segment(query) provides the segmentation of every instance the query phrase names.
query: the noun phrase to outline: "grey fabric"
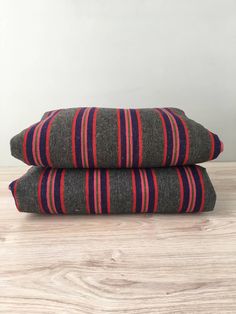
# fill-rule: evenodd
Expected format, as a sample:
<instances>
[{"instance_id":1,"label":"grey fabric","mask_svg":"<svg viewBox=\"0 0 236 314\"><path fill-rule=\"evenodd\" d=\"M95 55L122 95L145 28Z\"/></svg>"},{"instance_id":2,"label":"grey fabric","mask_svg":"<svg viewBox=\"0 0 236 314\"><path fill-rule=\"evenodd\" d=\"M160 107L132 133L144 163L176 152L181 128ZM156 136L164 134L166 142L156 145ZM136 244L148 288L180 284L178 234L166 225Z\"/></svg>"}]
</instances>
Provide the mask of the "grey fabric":
<instances>
[{"instance_id":1,"label":"grey fabric","mask_svg":"<svg viewBox=\"0 0 236 314\"><path fill-rule=\"evenodd\" d=\"M13 156L31 165L35 165L48 166L58 168L135 168L162 167L178 165L188 165L203 162L217 157L224 148L218 137L198 123L188 118L182 110L174 108L166 108L158 109L152 108L142 109L127 109L95 108L71 108L45 113L41 121L36 124L36 128L31 126L12 138L11 143L11 152ZM127 116L132 114L132 110L136 118L140 115L140 120L138 128L134 122L130 122L132 131L128 132L126 126L121 124L119 129L118 111ZM94 121L95 128L93 131L91 125L84 125L76 120L76 111L85 109L90 112L91 116ZM118 157L121 152L122 158L134 158L129 164L124 163L119 166ZM175 154L180 154L182 149L187 158L179 158L171 164L171 156ZM88 164L74 163L74 158L83 159L83 154L88 155ZM40 126L46 129L48 133L48 142L46 142L46 137L39 132ZM124 139L119 149L118 139L119 135ZM82 147L79 138L85 138L85 148ZM189 152L186 152L187 139L189 139ZM49 156L45 157L45 150L49 147ZM167 160L164 160L164 153L166 147L167 149ZM165 135L164 130L166 127L167 139L164 140ZM51 123L51 127L46 126L48 122ZM98 114L91 113L95 109ZM73 122L77 123L73 130ZM95 131L92 138L88 137ZM81 126L81 131L78 133L79 126ZM96 165L93 159L94 157L97 161ZM126 147L130 150L127 154ZM73 150L73 144L77 146ZM172 143L175 138L176 144ZM51 113L52 117L48 118ZM139 156L137 161L134 160ZM163 118L165 121L163 126Z\"/></svg>"},{"instance_id":2,"label":"grey fabric","mask_svg":"<svg viewBox=\"0 0 236 314\"><path fill-rule=\"evenodd\" d=\"M42 179L42 173L46 173L44 168L38 167L32 167L26 174L17 180L11 183L10 188L16 201L19 211L26 212L42 213L40 206L40 201L49 203L50 194L53 190L55 205L58 200L59 195L64 196L65 214L89 214L100 213L92 211L93 202L89 206L89 213L87 206L89 200L95 195L99 199L98 204L101 208L101 213L120 214L132 213L135 196L140 200L135 209L136 212L141 212L138 208L142 202L145 192L149 200L154 199L154 184L146 184L146 189L143 193L136 188L132 182L132 176L134 172L140 170L122 169L102 170L68 169L64 170L64 183L61 183L59 191L56 187L57 179L53 180L53 173L61 171L60 169L48 169L49 176L46 185L45 182L40 185L40 178ZM151 212L155 211L161 214L169 214L178 213L179 208L181 201L181 193L180 182L178 176L178 171L185 171L183 167L171 167L167 168L158 168L146 170L142 170L143 176L153 171L153 178L157 181L158 195L158 199L156 211L150 202L144 208L143 212ZM201 198L204 205L201 210L204 211L209 211L214 208L216 197L214 189L205 169L198 166L184 167L193 173L199 172L199 178L202 178L204 193L199 184L199 180L195 181L194 188L196 195L195 201L191 206L189 212L198 212L200 209ZM94 172L101 175L102 171L109 177L109 183L105 186L101 182L101 189L95 190L92 188L92 194L86 185L86 175L94 175ZM184 187L183 199L190 200L188 194L189 185ZM101 197L107 194L108 189L110 197L104 201ZM56 213L60 213L59 206L57 206ZM41 188L41 195L39 192L39 185ZM110 208L106 212L106 206ZM45 191L49 189L49 194ZM45 213L51 213L45 210ZM180 212L186 211L181 209ZM96 185L92 184L92 187Z\"/></svg>"},{"instance_id":3,"label":"grey fabric","mask_svg":"<svg viewBox=\"0 0 236 314\"><path fill-rule=\"evenodd\" d=\"M188 118L182 110L175 108L122 109L98 108L71 108L46 112L40 121L21 132L12 138L10 145L12 155L30 165L35 165L25 175L11 183L10 187L18 209L23 212L47 214L115 214L148 213L173 214L179 213L209 211L214 209L216 198L216 194L205 169L193 164L217 158L223 149L223 145L217 135L211 132L198 123Z\"/></svg>"}]
</instances>

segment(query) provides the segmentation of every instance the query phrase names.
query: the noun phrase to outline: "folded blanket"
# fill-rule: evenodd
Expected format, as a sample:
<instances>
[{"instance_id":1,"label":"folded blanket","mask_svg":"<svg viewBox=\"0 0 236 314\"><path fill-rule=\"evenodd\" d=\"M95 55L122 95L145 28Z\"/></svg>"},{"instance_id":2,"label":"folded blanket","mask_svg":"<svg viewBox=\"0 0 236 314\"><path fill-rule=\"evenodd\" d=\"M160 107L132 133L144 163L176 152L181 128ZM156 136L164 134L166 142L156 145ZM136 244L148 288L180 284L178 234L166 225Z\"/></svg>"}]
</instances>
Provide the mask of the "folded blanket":
<instances>
[{"instance_id":1,"label":"folded blanket","mask_svg":"<svg viewBox=\"0 0 236 314\"><path fill-rule=\"evenodd\" d=\"M60 168L138 168L161 167L179 165L187 165L202 162L216 158L222 150L223 146L217 135L212 133L199 124L188 118L183 111L174 108L132 109L79 108L52 111L45 114L41 121L22 131L11 140L11 151L12 155L30 165L39 165Z\"/></svg>"},{"instance_id":2,"label":"folded blanket","mask_svg":"<svg viewBox=\"0 0 236 314\"><path fill-rule=\"evenodd\" d=\"M216 197L215 192L205 169L199 166L179 166L179 167L139 169L57 169L37 167L33 167L23 176L17 180L12 182L9 186L15 199L16 205L19 211L47 214L114 214L137 213L179 213L209 211L214 208Z\"/></svg>"}]
</instances>

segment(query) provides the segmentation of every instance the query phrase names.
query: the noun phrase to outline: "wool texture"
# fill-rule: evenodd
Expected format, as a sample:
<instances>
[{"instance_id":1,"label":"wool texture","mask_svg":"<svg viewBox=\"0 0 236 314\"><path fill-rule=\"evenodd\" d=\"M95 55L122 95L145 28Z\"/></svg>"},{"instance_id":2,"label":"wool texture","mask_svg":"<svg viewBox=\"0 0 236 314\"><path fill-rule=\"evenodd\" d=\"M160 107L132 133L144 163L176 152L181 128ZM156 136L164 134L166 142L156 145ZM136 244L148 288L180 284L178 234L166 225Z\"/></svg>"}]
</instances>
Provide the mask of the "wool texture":
<instances>
[{"instance_id":1,"label":"wool texture","mask_svg":"<svg viewBox=\"0 0 236 314\"><path fill-rule=\"evenodd\" d=\"M188 118L182 110L173 108L128 109L87 108L76 108L56 110L45 113L41 120L12 138L11 143L11 154L29 165L58 168L142 168L163 167L181 165L189 165L214 159L218 156L223 149L223 145L218 136L194 121Z\"/></svg>"},{"instance_id":2,"label":"wool texture","mask_svg":"<svg viewBox=\"0 0 236 314\"><path fill-rule=\"evenodd\" d=\"M213 210L216 199L216 194L204 167L193 165L191 166L180 166L164 168L134 169L69 169L40 167L31 167L27 173L20 178L12 182L9 187L12 192L17 207L19 211L24 212L46 214L116 214L139 213L160 213L164 214L202 212Z\"/></svg>"}]
</instances>

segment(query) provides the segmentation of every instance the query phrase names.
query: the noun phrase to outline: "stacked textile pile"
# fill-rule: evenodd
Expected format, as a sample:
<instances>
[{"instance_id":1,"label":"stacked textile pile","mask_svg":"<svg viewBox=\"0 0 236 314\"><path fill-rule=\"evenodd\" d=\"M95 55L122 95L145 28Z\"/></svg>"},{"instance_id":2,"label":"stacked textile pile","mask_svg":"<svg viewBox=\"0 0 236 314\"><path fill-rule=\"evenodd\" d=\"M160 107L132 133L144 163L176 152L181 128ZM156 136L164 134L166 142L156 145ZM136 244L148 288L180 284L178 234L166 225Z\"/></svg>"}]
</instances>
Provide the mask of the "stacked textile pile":
<instances>
[{"instance_id":1,"label":"stacked textile pile","mask_svg":"<svg viewBox=\"0 0 236 314\"><path fill-rule=\"evenodd\" d=\"M11 152L13 156L23 161L29 165L33 165L26 174L11 183L10 187L19 211L26 212L57 214L107 214L130 213L176 213L209 211L214 208L216 198L214 189L205 169L194 164L217 158L224 146L217 136L199 124L188 118L182 110L174 108L129 109L81 108L72 108L52 111L45 113L39 122L22 131L11 140Z\"/></svg>"}]
</instances>

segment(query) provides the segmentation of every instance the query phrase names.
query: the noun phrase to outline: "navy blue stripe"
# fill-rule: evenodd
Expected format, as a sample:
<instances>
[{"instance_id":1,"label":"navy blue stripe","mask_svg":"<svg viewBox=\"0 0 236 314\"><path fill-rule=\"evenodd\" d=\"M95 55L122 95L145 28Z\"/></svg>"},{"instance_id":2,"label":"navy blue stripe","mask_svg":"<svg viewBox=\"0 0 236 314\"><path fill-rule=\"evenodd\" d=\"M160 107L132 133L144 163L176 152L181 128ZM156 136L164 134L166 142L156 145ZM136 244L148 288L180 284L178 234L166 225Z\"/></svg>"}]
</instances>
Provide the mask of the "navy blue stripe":
<instances>
[{"instance_id":1,"label":"navy blue stripe","mask_svg":"<svg viewBox=\"0 0 236 314\"><path fill-rule=\"evenodd\" d=\"M133 150L133 167L138 167L139 163L139 138L138 125L138 121L137 116L136 109L130 109L131 118L132 126Z\"/></svg>"},{"instance_id":2,"label":"navy blue stripe","mask_svg":"<svg viewBox=\"0 0 236 314\"><path fill-rule=\"evenodd\" d=\"M102 169L100 170L101 178L101 200L102 214L106 214L108 213L107 208L107 191L106 187L107 183L106 176L106 171L108 170Z\"/></svg>"},{"instance_id":3,"label":"navy blue stripe","mask_svg":"<svg viewBox=\"0 0 236 314\"><path fill-rule=\"evenodd\" d=\"M82 168L82 161L81 144L81 124L83 115L86 108L81 108L81 109L77 117L75 129L75 149L77 165L78 168ZM84 129L83 131L85 131Z\"/></svg>"},{"instance_id":4,"label":"navy blue stripe","mask_svg":"<svg viewBox=\"0 0 236 314\"><path fill-rule=\"evenodd\" d=\"M171 163L172 156L173 144L173 136L170 122L168 117L166 113L162 110L161 109L161 114L162 114L166 125L167 137L167 152L166 165L170 165Z\"/></svg>"},{"instance_id":5,"label":"navy blue stripe","mask_svg":"<svg viewBox=\"0 0 236 314\"><path fill-rule=\"evenodd\" d=\"M92 170L88 170L89 172L89 200L90 214L95 214L94 201L94 171Z\"/></svg>"},{"instance_id":6,"label":"navy blue stripe","mask_svg":"<svg viewBox=\"0 0 236 314\"><path fill-rule=\"evenodd\" d=\"M196 166L190 166L190 169L194 178L194 179L196 186L196 202L194 207L193 212L198 212L200 209L202 197L202 188L198 172L196 168Z\"/></svg>"},{"instance_id":7,"label":"navy blue stripe","mask_svg":"<svg viewBox=\"0 0 236 314\"><path fill-rule=\"evenodd\" d=\"M37 122L36 124L31 127L28 133L26 144L26 149L27 157L29 161L30 164L32 165L36 165L36 164L33 157L33 153L32 149L33 151L32 145L33 137L35 129L38 124Z\"/></svg>"},{"instance_id":8,"label":"navy blue stripe","mask_svg":"<svg viewBox=\"0 0 236 314\"><path fill-rule=\"evenodd\" d=\"M177 165L182 165L184 161L186 152L186 137L185 130L183 124L181 120L172 110L168 109L167 110L174 118L177 124L179 133L179 140L180 146L179 155L177 163Z\"/></svg>"},{"instance_id":9,"label":"navy blue stripe","mask_svg":"<svg viewBox=\"0 0 236 314\"><path fill-rule=\"evenodd\" d=\"M120 121L121 139L121 167L124 168L126 167L126 133L125 116L124 109L120 109Z\"/></svg>"},{"instance_id":10,"label":"navy blue stripe","mask_svg":"<svg viewBox=\"0 0 236 314\"><path fill-rule=\"evenodd\" d=\"M221 143L218 136L216 134L212 133L214 138L214 145L215 143L214 148L214 150L213 159L218 158L216 157L220 154L221 148Z\"/></svg>"},{"instance_id":11,"label":"navy blue stripe","mask_svg":"<svg viewBox=\"0 0 236 314\"><path fill-rule=\"evenodd\" d=\"M15 184L16 184L16 180L14 181L13 181L9 184L9 188L12 193L13 193Z\"/></svg>"},{"instance_id":12,"label":"navy blue stripe","mask_svg":"<svg viewBox=\"0 0 236 314\"><path fill-rule=\"evenodd\" d=\"M47 181L49 174L51 170L50 168L47 168L44 173L42 180L41 191L41 196L42 204L43 208L46 213L50 213L50 211L47 204Z\"/></svg>"},{"instance_id":13,"label":"navy blue stripe","mask_svg":"<svg viewBox=\"0 0 236 314\"><path fill-rule=\"evenodd\" d=\"M135 178L136 188L136 212L139 213L141 212L142 200L142 195L141 184L141 180L140 176L139 169L134 169Z\"/></svg>"},{"instance_id":14,"label":"navy blue stripe","mask_svg":"<svg viewBox=\"0 0 236 314\"><path fill-rule=\"evenodd\" d=\"M189 198L190 194L188 181L187 178L184 168L185 167L179 167L179 168L181 175L183 183L183 203L181 212L186 212L187 208L188 208Z\"/></svg>"},{"instance_id":15,"label":"navy blue stripe","mask_svg":"<svg viewBox=\"0 0 236 314\"><path fill-rule=\"evenodd\" d=\"M90 168L94 168L93 150L93 120L95 109L96 108L92 108L89 113L88 119L87 130L83 130L86 132L87 132L87 140L88 158L88 163Z\"/></svg>"},{"instance_id":16,"label":"navy blue stripe","mask_svg":"<svg viewBox=\"0 0 236 314\"><path fill-rule=\"evenodd\" d=\"M61 179L62 169L57 169L57 172L55 177L54 192L54 200L56 209L58 213L62 214L63 212L61 208L60 190L60 183Z\"/></svg>"},{"instance_id":17,"label":"navy blue stripe","mask_svg":"<svg viewBox=\"0 0 236 314\"><path fill-rule=\"evenodd\" d=\"M149 192L149 200L148 209L148 213L152 213L154 210L155 191L154 182L151 169L147 169L145 170L146 172L148 182Z\"/></svg>"}]
</instances>

